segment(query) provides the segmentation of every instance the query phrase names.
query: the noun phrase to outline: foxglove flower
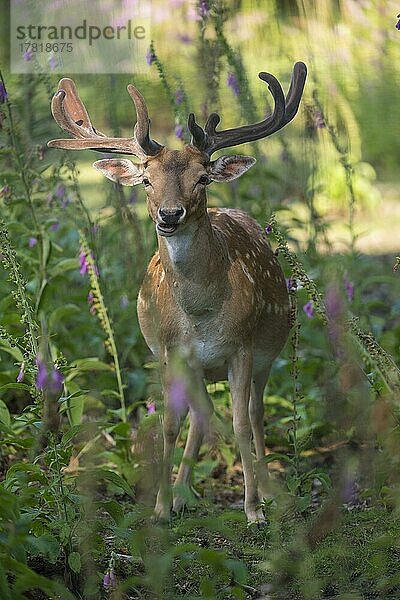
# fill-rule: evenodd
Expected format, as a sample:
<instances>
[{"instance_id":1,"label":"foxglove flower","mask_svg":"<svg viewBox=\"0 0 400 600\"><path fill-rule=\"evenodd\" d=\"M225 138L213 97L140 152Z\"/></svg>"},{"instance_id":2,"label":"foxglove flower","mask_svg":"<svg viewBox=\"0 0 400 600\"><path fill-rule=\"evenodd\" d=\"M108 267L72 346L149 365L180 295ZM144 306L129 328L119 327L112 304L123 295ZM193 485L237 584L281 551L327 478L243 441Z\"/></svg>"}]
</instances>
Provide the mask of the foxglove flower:
<instances>
[{"instance_id":1,"label":"foxglove flower","mask_svg":"<svg viewBox=\"0 0 400 600\"><path fill-rule=\"evenodd\" d=\"M314 305L312 300L309 300L303 307L303 309L305 313L308 318L312 318L314 315Z\"/></svg>"},{"instance_id":2,"label":"foxglove flower","mask_svg":"<svg viewBox=\"0 0 400 600\"><path fill-rule=\"evenodd\" d=\"M3 83L0 83L0 104L4 104L8 97L8 94L5 87Z\"/></svg>"},{"instance_id":3,"label":"foxglove flower","mask_svg":"<svg viewBox=\"0 0 400 600\"><path fill-rule=\"evenodd\" d=\"M64 380L64 378L61 372L56 368L55 368L51 371L49 379L48 380L48 386L51 392L57 393L60 392L63 386Z\"/></svg>"},{"instance_id":4,"label":"foxglove flower","mask_svg":"<svg viewBox=\"0 0 400 600\"><path fill-rule=\"evenodd\" d=\"M176 125L175 128L175 135L178 139L182 140L184 137L184 131L182 126L180 125Z\"/></svg>"},{"instance_id":5,"label":"foxglove flower","mask_svg":"<svg viewBox=\"0 0 400 600\"><path fill-rule=\"evenodd\" d=\"M354 297L354 286L352 282L350 282L346 277L344 280L344 286L347 298L349 302L353 302L352 301Z\"/></svg>"},{"instance_id":6,"label":"foxglove flower","mask_svg":"<svg viewBox=\"0 0 400 600\"><path fill-rule=\"evenodd\" d=\"M120 307L124 309L128 307L129 305L129 300L126 294L122 294L120 298Z\"/></svg>"},{"instance_id":7,"label":"foxglove flower","mask_svg":"<svg viewBox=\"0 0 400 600\"><path fill-rule=\"evenodd\" d=\"M128 204L131 205L135 205L137 202L138 198L138 194L136 189L132 188L131 192L128 198Z\"/></svg>"},{"instance_id":8,"label":"foxglove flower","mask_svg":"<svg viewBox=\"0 0 400 600\"><path fill-rule=\"evenodd\" d=\"M59 231L58 230L60 226L60 223L57 221L53 223L50 226L50 230L53 232Z\"/></svg>"},{"instance_id":9,"label":"foxglove flower","mask_svg":"<svg viewBox=\"0 0 400 600\"><path fill-rule=\"evenodd\" d=\"M157 411L156 410L155 404L153 401L149 401L146 403L147 413L148 415L153 414Z\"/></svg>"},{"instance_id":10,"label":"foxglove flower","mask_svg":"<svg viewBox=\"0 0 400 600\"><path fill-rule=\"evenodd\" d=\"M286 279L287 288L289 292L292 291L297 290L297 282L295 278L289 277L290 278Z\"/></svg>"},{"instance_id":11,"label":"foxglove flower","mask_svg":"<svg viewBox=\"0 0 400 600\"><path fill-rule=\"evenodd\" d=\"M115 574L113 569L109 569L105 575L103 579L103 587L106 589L112 589L116 587L117 583Z\"/></svg>"},{"instance_id":12,"label":"foxglove flower","mask_svg":"<svg viewBox=\"0 0 400 600\"><path fill-rule=\"evenodd\" d=\"M181 42L185 44L189 44L192 43L193 39L192 37L186 34L178 34L177 37L177 39Z\"/></svg>"},{"instance_id":13,"label":"foxglove flower","mask_svg":"<svg viewBox=\"0 0 400 600\"><path fill-rule=\"evenodd\" d=\"M54 56L49 57L48 62L48 64L51 70L53 70L58 66L58 62L57 58L53 55Z\"/></svg>"},{"instance_id":14,"label":"foxglove flower","mask_svg":"<svg viewBox=\"0 0 400 600\"><path fill-rule=\"evenodd\" d=\"M84 252L80 252L79 256L80 270L81 271L79 271L82 276L88 273L88 264L86 259L86 255Z\"/></svg>"},{"instance_id":15,"label":"foxglove flower","mask_svg":"<svg viewBox=\"0 0 400 600\"><path fill-rule=\"evenodd\" d=\"M168 391L169 401L173 409L177 414L181 414L187 409L188 405L187 392L185 383L182 379L178 378L173 378L170 383L168 387Z\"/></svg>"},{"instance_id":16,"label":"foxglove flower","mask_svg":"<svg viewBox=\"0 0 400 600\"><path fill-rule=\"evenodd\" d=\"M25 374L25 364L24 361L21 365L20 370L17 377L16 381L19 383L23 381Z\"/></svg>"},{"instance_id":17,"label":"foxglove flower","mask_svg":"<svg viewBox=\"0 0 400 600\"><path fill-rule=\"evenodd\" d=\"M240 90L238 81L236 75L233 73L229 73L228 76L227 83L228 85L232 90L235 96L239 96Z\"/></svg>"},{"instance_id":18,"label":"foxglove flower","mask_svg":"<svg viewBox=\"0 0 400 600\"><path fill-rule=\"evenodd\" d=\"M11 195L11 189L9 185L7 184L0 189L0 197L9 198Z\"/></svg>"},{"instance_id":19,"label":"foxglove flower","mask_svg":"<svg viewBox=\"0 0 400 600\"><path fill-rule=\"evenodd\" d=\"M29 248L32 248L36 246L38 241L36 237L31 237L28 242Z\"/></svg>"},{"instance_id":20,"label":"foxglove flower","mask_svg":"<svg viewBox=\"0 0 400 600\"><path fill-rule=\"evenodd\" d=\"M201 0L198 11L199 12L199 16L203 19L207 18L209 14L209 8L208 1L204 0Z\"/></svg>"},{"instance_id":21,"label":"foxglove flower","mask_svg":"<svg viewBox=\"0 0 400 600\"><path fill-rule=\"evenodd\" d=\"M42 390L45 388L47 381L48 374L46 366L40 355L39 354L36 358L36 364L38 368L38 371L36 381L36 385L37 389Z\"/></svg>"},{"instance_id":22,"label":"foxglove flower","mask_svg":"<svg viewBox=\"0 0 400 600\"><path fill-rule=\"evenodd\" d=\"M146 61L149 66L151 66L154 62L156 58L153 50L151 49L153 48L149 48L147 51L146 56Z\"/></svg>"},{"instance_id":23,"label":"foxglove flower","mask_svg":"<svg viewBox=\"0 0 400 600\"><path fill-rule=\"evenodd\" d=\"M182 104L184 97L183 90L180 88L178 88L175 92L175 103L178 105Z\"/></svg>"}]
</instances>

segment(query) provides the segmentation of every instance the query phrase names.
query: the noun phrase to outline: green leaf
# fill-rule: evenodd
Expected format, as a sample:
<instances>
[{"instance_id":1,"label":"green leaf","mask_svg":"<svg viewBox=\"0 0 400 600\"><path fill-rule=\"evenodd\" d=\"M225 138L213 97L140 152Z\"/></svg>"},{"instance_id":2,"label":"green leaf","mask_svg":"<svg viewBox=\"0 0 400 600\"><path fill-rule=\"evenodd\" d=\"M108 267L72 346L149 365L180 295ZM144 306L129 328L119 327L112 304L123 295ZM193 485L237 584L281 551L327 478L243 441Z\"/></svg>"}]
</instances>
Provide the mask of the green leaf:
<instances>
[{"instance_id":1,"label":"green leaf","mask_svg":"<svg viewBox=\"0 0 400 600\"><path fill-rule=\"evenodd\" d=\"M93 472L99 477L101 477L110 482L116 486L124 491L128 496L134 497L133 491L125 479L124 479L117 473L113 471L109 471L104 469L100 469Z\"/></svg>"},{"instance_id":2,"label":"green leaf","mask_svg":"<svg viewBox=\"0 0 400 600\"><path fill-rule=\"evenodd\" d=\"M51 564L55 564L57 560L60 553L60 544L56 537L49 534L45 534L38 537L30 536L28 542L29 550L29 554L34 555L41 555L47 558Z\"/></svg>"},{"instance_id":3,"label":"green leaf","mask_svg":"<svg viewBox=\"0 0 400 600\"><path fill-rule=\"evenodd\" d=\"M106 511L110 515L117 525L123 520L124 514L121 504L113 500L108 501L102 501L96 505Z\"/></svg>"},{"instance_id":4,"label":"green leaf","mask_svg":"<svg viewBox=\"0 0 400 600\"><path fill-rule=\"evenodd\" d=\"M64 304L66 305L60 306L53 311L52 312L49 318L49 329L52 330L58 322L60 322L63 318L68 317L75 313L80 312L80 308L74 304Z\"/></svg>"},{"instance_id":5,"label":"green leaf","mask_svg":"<svg viewBox=\"0 0 400 600\"><path fill-rule=\"evenodd\" d=\"M0 422L4 424L8 427L10 426L11 420L9 411L7 406L1 399L0 402Z\"/></svg>"},{"instance_id":6,"label":"green leaf","mask_svg":"<svg viewBox=\"0 0 400 600\"><path fill-rule=\"evenodd\" d=\"M0 347L0 351L6 352L12 356L20 363L23 361L23 356L21 350L17 347L12 347L8 346L4 340L1 343ZM2 319L3 324L4 323L4 319Z\"/></svg>"},{"instance_id":7,"label":"green leaf","mask_svg":"<svg viewBox=\"0 0 400 600\"><path fill-rule=\"evenodd\" d=\"M277 460L278 461L283 461L288 463L291 464L293 463L292 459L286 455L281 453L271 453L267 455L266 455L263 459L265 463L269 463Z\"/></svg>"},{"instance_id":8,"label":"green leaf","mask_svg":"<svg viewBox=\"0 0 400 600\"><path fill-rule=\"evenodd\" d=\"M67 259L64 259L57 263L50 272L50 278L53 278L57 276L73 270L78 270L79 266L79 262L77 258L71 258Z\"/></svg>"},{"instance_id":9,"label":"green leaf","mask_svg":"<svg viewBox=\"0 0 400 600\"><path fill-rule=\"evenodd\" d=\"M3 600L12 600L11 592L8 584L6 574L2 568L1 563L0 565L0 595L2 599Z\"/></svg>"},{"instance_id":10,"label":"green leaf","mask_svg":"<svg viewBox=\"0 0 400 600\"><path fill-rule=\"evenodd\" d=\"M79 359L71 363L71 369L70 373L66 376L66 381L70 381L81 373L91 371L114 371L113 367L101 361L97 357L89 358Z\"/></svg>"},{"instance_id":11,"label":"green leaf","mask_svg":"<svg viewBox=\"0 0 400 600\"><path fill-rule=\"evenodd\" d=\"M303 512L309 508L311 504L311 494L306 494L305 496L299 497L298 502L298 509L301 511L299 512Z\"/></svg>"},{"instance_id":12,"label":"green leaf","mask_svg":"<svg viewBox=\"0 0 400 600\"><path fill-rule=\"evenodd\" d=\"M79 553L77 552L73 552L68 555L68 562L69 566L74 573L79 573L81 569L81 558Z\"/></svg>"},{"instance_id":13,"label":"green leaf","mask_svg":"<svg viewBox=\"0 0 400 600\"><path fill-rule=\"evenodd\" d=\"M0 387L0 391L2 391L8 389L14 389L25 390L29 390L30 388L27 384L15 382L12 382L5 384Z\"/></svg>"}]
</instances>

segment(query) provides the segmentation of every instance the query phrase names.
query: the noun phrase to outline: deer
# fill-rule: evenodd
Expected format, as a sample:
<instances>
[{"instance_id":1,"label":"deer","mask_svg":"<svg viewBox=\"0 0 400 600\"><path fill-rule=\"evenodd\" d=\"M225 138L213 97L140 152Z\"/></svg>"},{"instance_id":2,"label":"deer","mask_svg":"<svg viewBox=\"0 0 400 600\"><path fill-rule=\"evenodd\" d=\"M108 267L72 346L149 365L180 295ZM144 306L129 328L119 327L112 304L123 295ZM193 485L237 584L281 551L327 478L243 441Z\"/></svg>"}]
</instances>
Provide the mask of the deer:
<instances>
[{"instance_id":1,"label":"deer","mask_svg":"<svg viewBox=\"0 0 400 600\"><path fill-rule=\"evenodd\" d=\"M286 97L279 82L271 73L261 72L258 77L267 84L274 101L274 108L262 121L225 130L217 129L221 119L216 112L211 113L203 128L198 124L193 113L189 113L187 124L191 139L182 149L170 149L150 137L150 122L145 99L132 83L126 87L136 109L136 121L132 137L109 137L95 128L72 80L68 78L61 79L51 104L52 114L58 126L73 137L48 141L48 147L70 150L92 149L100 152L135 156L136 162L123 158L103 158L94 162L94 167L110 180L126 186L144 185L149 216L155 226L158 249L151 259L137 299L138 317L141 331L150 350L159 361L164 400L162 424L163 454L159 488L154 511L157 518L169 519L172 511L179 512L185 504L181 486L190 486L193 468L214 410L205 382L228 381L232 400L233 434L239 450L244 480L244 509L248 524L265 522L261 501L269 496L268 469L265 458L264 405L263 397L272 364L283 348L290 330L290 301L284 274L263 228L243 210L229 208L207 208L207 186L215 182L229 182L243 175L257 162L252 156L224 155L212 160L212 155L217 151L268 137L292 121L298 111L307 75L306 64L297 61L294 66ZM194 392L187 393L186 406L177 407L172 389L176 356L179 352L183 356L185 372L189 373ZM172 489L172 457L183 419L189 413L189 428L182 460Z\"/></svg>"}]
</instances>

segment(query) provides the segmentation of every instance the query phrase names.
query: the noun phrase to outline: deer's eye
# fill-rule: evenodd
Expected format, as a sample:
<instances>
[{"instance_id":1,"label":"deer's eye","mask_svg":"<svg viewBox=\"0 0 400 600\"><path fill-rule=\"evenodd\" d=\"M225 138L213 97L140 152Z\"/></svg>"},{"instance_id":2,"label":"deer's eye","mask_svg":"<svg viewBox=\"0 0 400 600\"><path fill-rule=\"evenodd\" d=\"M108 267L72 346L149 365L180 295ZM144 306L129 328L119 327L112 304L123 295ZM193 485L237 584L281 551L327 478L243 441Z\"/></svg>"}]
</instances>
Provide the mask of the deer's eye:
<instances>
[{"instance_id":1,"label":"deer's eye","mask_svg":"<svg viewBox=\"0 0 400 600\"><path fill-rule=\"evenodd\" d=\"M198 182L198 184L205 185L209 184L210 182L209 176L206 174L205 174L201 176Z\"/></svg>"}]
</instances>

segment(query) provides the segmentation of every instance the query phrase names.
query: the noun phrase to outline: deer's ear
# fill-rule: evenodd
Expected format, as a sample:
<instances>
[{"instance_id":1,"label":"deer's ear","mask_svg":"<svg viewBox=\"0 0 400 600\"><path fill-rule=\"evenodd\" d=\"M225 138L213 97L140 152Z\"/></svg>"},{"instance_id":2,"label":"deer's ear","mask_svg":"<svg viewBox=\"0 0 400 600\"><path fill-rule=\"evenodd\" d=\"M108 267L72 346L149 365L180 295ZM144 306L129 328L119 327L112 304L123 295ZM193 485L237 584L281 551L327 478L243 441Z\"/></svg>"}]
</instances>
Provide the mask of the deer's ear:
<instances>
[{"instance_id":1,"label":"deer's ear","mask_svg":"<svg viewBox=\"0 0 400 600\"><path fill-rule=\"evenodd\" d=\"M222 182L234 180L239 177L254 165L256 161L256 158L239 155L231 155L227 156L222 156L210 163L209 177L214 181Z\"/></svg>"},{"instance_id":2,"label":"deer's ear","mask_svg":"<svg viewBox=\"0 0 400 600\"><path fill-rule=\"evenodd\" d=\"M133 162L127 159L121 159L104 159L96 161L93 166L109 179L126 186L132 186L141 183L143 178L143 173L139 166L134 164Z\"/></svg>"}]
</instances>

